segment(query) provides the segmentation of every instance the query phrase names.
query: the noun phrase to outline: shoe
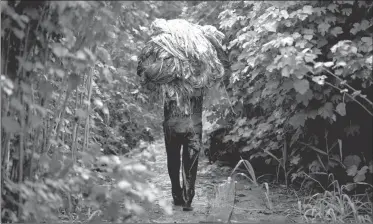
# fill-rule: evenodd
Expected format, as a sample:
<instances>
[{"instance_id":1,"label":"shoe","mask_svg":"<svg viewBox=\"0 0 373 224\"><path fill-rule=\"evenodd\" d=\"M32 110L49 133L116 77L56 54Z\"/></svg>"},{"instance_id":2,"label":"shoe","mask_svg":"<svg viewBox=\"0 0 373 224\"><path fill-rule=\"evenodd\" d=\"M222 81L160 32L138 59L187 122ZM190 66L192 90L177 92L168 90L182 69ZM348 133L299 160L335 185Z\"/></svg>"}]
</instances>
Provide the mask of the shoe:
<instances>
[{"instance_id":1,"label":"shoe","mask_svg":"<svg viewBox=\"0 0 373 224\"><path fill-rule=\"evenodd\" d=\"M184 205L183 207L183 211L193 211L193 207L189 205L190 206Z\"/></svg>"}]
</instances>

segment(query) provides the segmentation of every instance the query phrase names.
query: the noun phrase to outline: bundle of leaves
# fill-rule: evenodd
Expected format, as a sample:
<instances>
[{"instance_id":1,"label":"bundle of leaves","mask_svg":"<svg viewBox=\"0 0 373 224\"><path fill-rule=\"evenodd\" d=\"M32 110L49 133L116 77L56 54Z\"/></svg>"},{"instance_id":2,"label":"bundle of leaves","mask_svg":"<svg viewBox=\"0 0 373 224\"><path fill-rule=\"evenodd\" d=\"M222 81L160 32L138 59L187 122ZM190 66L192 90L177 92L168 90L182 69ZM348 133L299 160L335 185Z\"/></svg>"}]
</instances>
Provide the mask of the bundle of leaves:
<instances>
[{"instance_id":1,"label":"bundle of leaves","mask_svg":"<svg viewBox=\"0 0 373 224\"><path fill-rule=\"evenodd\" d=\"M225 70L221 60L222 56L218 55L222 52L222 47L221 43L224 35L212 26L199 26L180 19L171 20L157 19L151 24L152 34L151 38L141 52L138 65L137 74L142 77L142 84L149 90L158 92L157 96L162 96L163 100L177 100L179 108L184 108L185 113L189 113L188 108L189 97L193 95L195 89L209 88L225 75Z\"/></svg>"}]
</instances>

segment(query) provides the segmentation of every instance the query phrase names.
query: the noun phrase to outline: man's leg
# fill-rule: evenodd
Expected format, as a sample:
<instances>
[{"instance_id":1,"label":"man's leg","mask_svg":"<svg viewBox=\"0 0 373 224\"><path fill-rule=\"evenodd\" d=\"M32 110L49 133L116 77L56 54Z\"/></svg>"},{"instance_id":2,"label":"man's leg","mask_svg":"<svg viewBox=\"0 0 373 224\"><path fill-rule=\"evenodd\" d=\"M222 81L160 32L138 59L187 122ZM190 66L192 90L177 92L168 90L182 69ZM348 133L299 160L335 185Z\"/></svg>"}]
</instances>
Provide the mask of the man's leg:
<instances>
[{"instance_id":1,"label":"man's leg","mask_svg":"<svg viewBox=\"0 0 373 224\"><path fill-rule=\"evenodd\" d=\"M180 158L181 147L181 143L177 137L175 132L174 134L171 129L168 127L164 125L165 144L167 156L167 160L168 172L170 177L172 189L172 195L174 202L175 205L183 205L184 201L182 195L182 190L180 184L180 167L181 163Z\"/></svg>"},{"instance_id":2,"label":"man's leg","mask_svg":"<svg viewBox=\"0 0 373 224\"><path fill-rule=\"evenodd\" d=\"M182 157L183 161L182 169L183 175L183 195L185 203L183 210L186 211L191 211L192 209L191 204L195 194L195 184L197 172L198 164L198 159L201 148L202 142L202 132L198 133L189 133L187 136L183 145L183 153Z\"/></svg>"}]
</instances>

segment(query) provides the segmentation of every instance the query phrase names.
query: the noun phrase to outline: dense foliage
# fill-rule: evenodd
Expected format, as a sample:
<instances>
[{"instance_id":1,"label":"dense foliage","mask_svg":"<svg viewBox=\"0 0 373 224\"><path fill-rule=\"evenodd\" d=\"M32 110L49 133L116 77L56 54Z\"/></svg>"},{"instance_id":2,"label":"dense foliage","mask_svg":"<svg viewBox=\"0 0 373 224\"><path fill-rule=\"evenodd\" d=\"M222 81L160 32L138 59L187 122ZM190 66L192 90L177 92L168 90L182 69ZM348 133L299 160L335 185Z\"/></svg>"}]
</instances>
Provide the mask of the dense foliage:
<instances>
[{"instance_id":1,"label":"dense foliage","mask_svg":"<svg viewBox=\"0 0 373 224\"><path fill-rule=\"evenodd\" d=\"M132 2L86 1L1 1L1 194L2 222L43 221L67 220L71 221L94 220L124 221L143 211L138 201L153 203L157 191L145 181L151 174L145 165L131 159L127 152L141 151L148 141L161 137L161 102L153 102L139 89L139 80L136 74L137 57L149 35L149 24L156 18L183 18L202 25L213 25L226 35L225 46L231 65L231 73L224 82L223 88L212 88L206 100L204 118L204 139L211 142L210 153L231 154L236 159L245 158L251 161L256 172L277 174L286 183L299 183L301 187L317 183L326 189L336 178L351 193L364 183L372 184L372 118L373 114L372 79L373 46L372 42L373 4L369 1L214 1L210 2L190 1L186 2L136 1ZM144 160L149 160L152 155L144 154Z\"/></svg>"},{"instance_id":2,"label":"dense foliage","mask_svg":"<svg viewBox=\"0 0 373 224\"><path fill-rule=\"evenodd\" d=\"M333 179L329 174L337 174L333 177L345 183L371 182L372 166L372 144L371 140L373 107L371 86L372 82L372 6L371 2L358 1L308 2L243 2L217 3L210 13L219 18L219 26L228 37L227 49L231 60L232 75L227 89L230 94L230 101L232 108L220 105L211 108L210 122L214 123L218 122L228 132L225 136L226 147L219 147L234 154L239 150L240 155L251 160L260 159L264 162L282 169L285 174L285 180L301 180L305 177L327 180L323 183L327 186ZM203 13L196 16L197 6L185 16L192 15L201 21ZM203 23L210 23L207 18Z\"/></svg>"},{"instance_id":3,"label":"dense foliage","mask_svg":"<svg viewBox=\"0 0 373 224\"><path fill-rule=\"evenodd\" d=\"M135 148L144 147L144 142L152 141L160 129L160 112L158 104L149 103L146 96L140 92L136 73L137 55L147 37L148 25L157 17L173 18L180 13L182 3L166 4L162 2L100 2L68 1L62 2L36 1L19 1L15 2L2 2L2 86L2 155L2 222L21 221L85 220L100 216L107 220L123 220L144 210L133 200L154 201L154 187L145 182L149 172L145 166L122 155ZM110 188L106 187L108 179L112 183ZM102 171L105 167L105 172L94 172L98 168ZM79 212L90 208L86 213ZM84 213L84 217L75 216ZM126 209L120 209L124 204Z\"/></svg>"}]
</instances>

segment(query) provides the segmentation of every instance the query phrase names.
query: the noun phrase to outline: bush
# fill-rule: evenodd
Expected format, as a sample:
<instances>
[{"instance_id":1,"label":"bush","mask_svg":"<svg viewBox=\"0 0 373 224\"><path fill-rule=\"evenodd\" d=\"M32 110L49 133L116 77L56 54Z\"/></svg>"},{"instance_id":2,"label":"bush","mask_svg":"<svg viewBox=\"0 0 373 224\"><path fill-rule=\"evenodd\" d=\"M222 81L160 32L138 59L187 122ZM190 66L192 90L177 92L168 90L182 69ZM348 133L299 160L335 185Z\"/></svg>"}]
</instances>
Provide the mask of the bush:
<instances>
[{"instance_id":1,"label":"bush","mask_svg":"<svg viewBox=\"0 0 373 224\"><path fill-rule=\"evenodd\" d=\"M359 181L371 181L372 148L371 135L372 131L373 99L371 88L372 80L372 43L370 34L372 21L372 3L364 1L338 1L333 2L307 1L303 2L242 2L216 3L216 7L211 10L212 15L218 15L220 29L224 31L229 40L226 46L232 65L232 74L227 88L230 103L209 108L210 123L218 123L227 120L231 128L223 141L237 144L235 148L244 158L251 159L262 157L267 164L273 164L281 168L284 181L302 182L304 172L328 186L328 174L335 172L339 174L335 177L343 183L351 183ZM185 16L192 15L197 19L202 11L192 11L184 12ZM201 18L201 24L212 22ZM356 158L352 163L350 158ZM229 150L228 146L222 150Z\"/></svg>"},{"instance_id":2,"label":"bush","mask_svg":"<svg viewBox=\"0 0 373 224\"><path fill-rule=\"evenodd\" d=\"M141 201L153 204L156 191L145 180L150 174L146 166L123 155L140 147L144 148L144 142L152 142L152 137L145 129L160 130L159 102L149 104L147 97L139 92L136 70L136 56L146 40L148 33L147 27L154 18L164 14L163 9L168 10L167 16L173 17L181 13L182 3L175 3L166 6L161 2L112 2L102 1L94 2L74 1L60 2L34 1L31 5L28 1L1 2L2 18L2 69L1 82L2 140L1 144L2 172L1 184L2 212L1 216L2 222L47 222L60 220L81 221L93 219L115 221L125 221L132 215L139 215L144 210L137 203ZM107 164L105 172L93 172L98 162Z\"/></svg>"}]
</instances>

